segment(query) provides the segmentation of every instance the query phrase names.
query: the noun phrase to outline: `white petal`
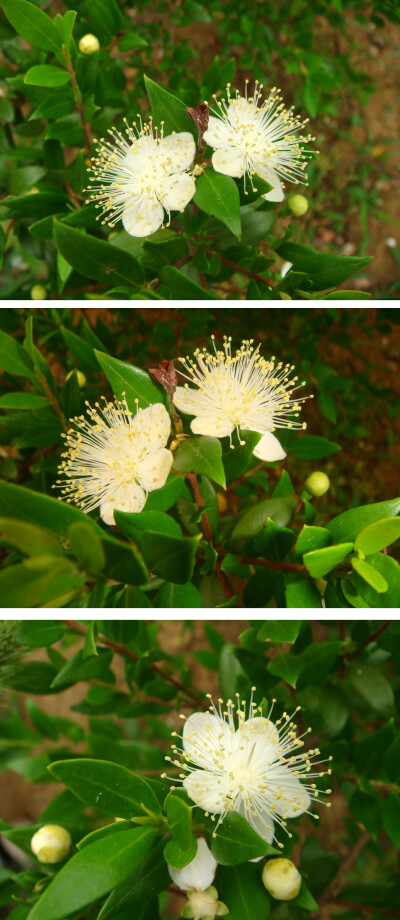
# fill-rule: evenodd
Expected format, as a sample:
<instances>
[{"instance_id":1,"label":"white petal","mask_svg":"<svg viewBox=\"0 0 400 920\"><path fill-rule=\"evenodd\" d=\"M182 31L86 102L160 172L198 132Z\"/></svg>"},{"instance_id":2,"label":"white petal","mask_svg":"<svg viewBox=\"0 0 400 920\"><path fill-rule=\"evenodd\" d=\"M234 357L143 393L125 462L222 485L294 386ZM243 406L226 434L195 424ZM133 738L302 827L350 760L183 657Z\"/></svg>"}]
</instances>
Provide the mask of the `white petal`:
<instances>
[{"instance_id":1,"label":"white petal","mask_svg":"<svg viewBox=\"0 0 400 920\"><path fill-rule=\"evenodd\" d=\"M198 411L201 400L201 396L198 390L178 386L175 391L173 398L173 401L178 410L185 412L185 413L195 415Z\"/></svg>"},{"instance_id":2,"label":"white petal","mask_svg":"<svg viewBox=\"0 0 400 920\"><path fill-rule=\"evenodd\" d=\"M224 721L210 713L200 712L195 712L185 721L182 735L183 749L190 757L191 762L196 765L213 768L214 749L218 750L220 746L220 734L225 738L227 726Z\"/></svg>"},{"instance_id":3,"label":"white petal","mask_svg":"<svg viewBox=\"0 0 400 920\"><path fill-rule=\"evenodd\" d=\"M160 228L163 222L164 214L163 208L159 201L154 197L147 198L134 196L130 204L125 207L122 217L122 222L125 229L129 234L135 237L145 237L153 233Z\"/></svg>"},{"instance_id":4,"label":"white petal","mask_svg":"<svg viewBox=\"0 0 400 920\"><path fill-rule=\"evenodd\" d=\"M281 817L297 817L305 812L309 807L311 800L309 793L297 777L291 775L288 769L286 777L282 772L282 781L274 783L273 801L274 805L274 809Z\"/></svg>"},{"instance_id":5,"label":"white petal","mask_svg":"<svg viewBox=\"0 0 400 920\"><path fill-rule=\"evenodd\" d=\"M279 741L279 732L274 723L268 719L261 717L254 717L244 722L243 728L249 729L250 735L257 742L261 740L268 743L277 744Z\"/></svg>"},{"instance_id":6,"label":"white petal","mask_svg":"<svg viewBox=\"0 0 400 920\"><path fill-rule=\"evenodd\" d=\"M162 403L155 403L142 410L139 410L135 417L135 426L140 434L144 437L149 440L152 450L166 445L171 429L171 422L170 417L165 407Z\"/></svg>"},{"instance_id":7,"label":"white petal","mask_svg":"<svg viewBox=\"0 0 400 920\"><path fill-rule=\"evenodd\" d=\"M281 202L284 198L284 193L278 174L272 169L259 169L257 165L255 165L256 173L262 178L270 184L272 188L269 192L265 193L262 197L267 200L274 202Z\"/></svg>"},{"instance_id":8,"label":"white petal","mask_svg":"<svg viewBox=\"0 0 400 920\"><path fill-rule=\"evenodd\" d=\"M139 484L134 481L129 486L124 487L120 487L115 494L102 501L100 505L100 514L105 523L111 525L115 525L114 516L114 511L117 510L127 512L139 512L143 509L146 499L145 493Z\"/></svg>"},{"instance_id":9,"label":"white petal","mask_svg":"<svg viewBox=\"0 0 400 920\"><path fill-rule=\"evenodd\" d=\"M274 824L270 814L268 811L264 811L256 815L254 809L247 807L240 796L235 807L235 811L244 816L252 828L258 835L268 843L272 842L274 835Z\"/></svg>"},{"instance_id":10,"label":"white petal","mask_svg":"<svg viewBox=\"0 0 400 920\"><path fill-rule=\"evenodd\" d=\"M169 874L174 882L183 890L189 890L204 891L212 885L217 867L217 862L208 847L204 838L197 838L197 853L193 860L185 867L180 871L168 865Z\"/></svg>"},{"instance_id":11,"label":"white petal","mask_svg":"<svg viewBox=\"0 0 400 920\"><path fill-rule=\"evenodd\" d=\"M235 147L217 149L212 156L212 164L214 169L218 172L229 176L238 178L242 177L246 169L246 155L239 149Z\"/></svg>"},{"instance_id":12,"label":"white petal","mask_svg":"<svg viewBox=\"0 0 400 920\"><path fill-rule=\"evenodd\" d=\"M184 172L183 174L172 175L162 181L162 190L159 194L159 198L166 210L183 210L192 198L195 192L195 182L193 178Z\"/></svg>"},{"instance_id":13,"label":"white petal","mask_svg":"<svg viewBox=\"0 0 400 920\"><path fill-rule=\"evenodd\" d=\"M194 434L205 435L220 438L230 435L234 428L233 424L229 420L225 415L216 413L207 415L196 416L191 423L191 429Z\"/></svg>"},{"instance_id":14,"label":"white petal","mask_svg":"<svg viewBox=\"0 0 400 920\"><path fill-rule=\"evenodd\" d=\"M160 488L164 485L170 472L173 462L173 455L170 450L164 448L160 448L155 451L147 455L139 464L138 473L138 477L142 486L147 492L151 492Z\"/></svg>"},{"instance_id":15,"label":"white petal","mask_svg":"<svg viewBox=\"0 0 400 920\"><path fill-rule=\"evenodd\" d=\"M223 783L219 783L211 770L195 770L187 776L183 781L183 786L192 800L204 810L213 813L218 813L224 810L224 790Z\"/></svg>"},{"instance_id":16,"label":"white petal","mask_svg":"<svg viewBox=\"0 0 400 920\"><path fill-rule=\"evenodd\" d=\"M164 137L157 150L157 158L160 162L160 166L165 169L168 174L176 172L182 172L190 167L194 159L196 151L196 147L194 139L190 132L181 132L176 134L172 134Z\"/></svg>"},{"instance_id":17,"label":"white petal","mask_svg":"<svg viewBox=\"0 0 400 920\"><path fill-rule=\"evenodd\" d=\"M268 432L263 435L253 452L253 455L257 458L266 462L271 462L283 459L286 455L286 453L283 449L279 441L271 432Z\"/></svg>"},{"instance_id":18,"label":"white petal","mask_svg":"<svg viewBox=\"0 0 400 920\"><path fill-rule=\"evenodd\" d=\"M229 147L233 140L233 132L231 127L224 121L211 115L210 115L207 129L203 135L203 139L206 144L214 148Z\"/></svg>"}]
</instances>

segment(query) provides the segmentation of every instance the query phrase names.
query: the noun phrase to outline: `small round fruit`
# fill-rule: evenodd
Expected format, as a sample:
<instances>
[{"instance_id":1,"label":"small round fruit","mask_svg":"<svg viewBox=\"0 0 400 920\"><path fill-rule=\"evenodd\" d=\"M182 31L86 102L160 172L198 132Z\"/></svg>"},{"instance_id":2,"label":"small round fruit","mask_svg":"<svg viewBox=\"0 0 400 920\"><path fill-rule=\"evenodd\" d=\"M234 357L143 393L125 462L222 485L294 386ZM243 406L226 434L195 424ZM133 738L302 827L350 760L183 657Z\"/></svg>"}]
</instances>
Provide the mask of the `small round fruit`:
<instances>
[{"instance_id":1,"label":"small round fruit","mask_svg":"<svg viewBox=\"0 0 400 920\"><path fill-rule=\"evenodd\" d=\"M67 830L61 826L48 824L44 826L37 831L32 838L31 843L31 849L40 862L50 864L59 862L65 859L69 852L72 844L71 836Z\"/></svg>"},{"instance_id":2,"label":"small round fruit","mask_svg":"<svg viewBox=\"0 0 400 920\"><path fill-rule=\"evenodd\" d=\"M295 865L290 860L283 858L268 860L263 869L262 876L263 883L268 892L276 899L286 901L293 900L299 894L301 886L301 876Z\"/></svg>"},{"instance_id":3,"label":"small round fruit","mask_svg":"<svg viewBox=\"0 0 400 920\"><path fill-rule=\"evenodd\" d=\"M44 286L40 284L37 284L32 287L30 294L32 300L43 300L47 298L47 292Z\"/></svg>"},{"instance_id":4,"label":"small round fruit","mask_svg":"<svg viewBox=\"0 0 400 920\"><path fill-rule=\"evenodd\" d=\"M303 195L299 194L295 194L289 198L288 202L288 206L294 216L299 217L303 216L307 211L309 207L308 200Z\"/></svg>"},{"instance_id":5,"label":"small round fruit","mask_svg":"<svg viewBox=\"0 0 400 920\"><path fill-rule=\"evenodd\" d=\"M306 479L305 486L308 491L315 497L319 497L325 494L330 489L330 480L326 473L319 471L315 471Z\"/></svg>"},{"instance_id":6,"label":"small round fruit","mask_svg":"<svg viewBox=\"0 0 400 920\"><path fill-rule=\"evenodd\" d=\"M79 41L79 50L84 54L88 55L92 54L100 49L100 44L98 38L94 35L90 33L86 33Z\"/></svg>"}]
</instances>

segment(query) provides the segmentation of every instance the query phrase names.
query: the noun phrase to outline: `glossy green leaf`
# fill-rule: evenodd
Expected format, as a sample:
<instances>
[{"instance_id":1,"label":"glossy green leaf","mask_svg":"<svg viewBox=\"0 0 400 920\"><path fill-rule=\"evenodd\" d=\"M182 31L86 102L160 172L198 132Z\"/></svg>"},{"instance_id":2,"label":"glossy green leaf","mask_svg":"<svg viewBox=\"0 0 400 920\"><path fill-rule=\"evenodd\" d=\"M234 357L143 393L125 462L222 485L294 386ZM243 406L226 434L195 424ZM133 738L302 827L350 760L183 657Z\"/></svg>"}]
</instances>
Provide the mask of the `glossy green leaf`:
<instances>
[{"instance_id":1,"label":"glossy green leaf","mask_svg":"<svg viewBox=\"0 0 400 920\"><path fill-rule=\"evenodd\" d=\"M50 533L42 528L26 522L22 522L11 518L0 518L0 538L4 540L7 544L14 547L23 553L29 556L48 556L63 557L64 555L61 543Z\"/></svg>"},{"instance_id":2,"label":"glossy green leaf","mask_svg":"<svg viewBox=\"0 0 400 920\"><path fill-rule=\"evenodd\" d=\"M249 864L229 867L220 867L218 874L218 892L220 900L228 907L230 920L265 920L269 917L271 904L269 896L261 880L260 866Z\"/></svg>"},{"instance_id":3,"label":"glossy green leaf","mask_svg":"<svg viewBox=\"0 0 400 920\"><path fill-rule=\"evenodd\" d=\"M312 435L301 435L291 440L288 449L289 454L299 459L312 460L320 459L338 452L341 449L339 445L323 437Z\"/></svg>"},{"instance_id":4,"label":"glossy green leaf","mask_svg":"<svg viewBox=\"0 0 400 920\"><path fill-rule=\"evenodd\" d=\"M0 366L2 370L14 375L26 377L35 382L36 380L32 361L23 347L12 337L0 330Z\"/></svg>"},{"instance_id":5,"label":"glossy green leaf","mask_svg":"<svg viewBox=\"0 0 400 920\"><path fill-rule=\"evenodd\" d=\"M216 837L212 837L211 851L219 864L225 866L234 866L257 857L277 853L278 851L256 834L244 817L235 812L228 812L219 828Z\"/></svg>"},{"instance_id":6,"label":"glossy green leaf","mask_svg":"<svg viewBox=\"0 0 400 920\"><path fill-rule=\"evenodd\" d=\"M170 583L164 585L157 593L154 599L154 606L159 608L163 607L168 608L200 608L202 604L201 596L198 590L191 582L183 585Z\"/></svg>"},{"instance_id":7,"label":"glossy green leaf","mask_svg":"<svg viewBox=\"0 0 400 920\"><path fill-rule=\"evenodd\" d=\"M124 392L128 406L132 412L136 412L137 404L134 400L139 399L139 406L143 408L156 403L165 403L166 399L165 391L154 383L149 374L145 371L102 352L95 350L95 355L109 382L116 397L121 399Z\"/></svg>"},{"instance_id":8,"label":"glossy green leaf","mask_svg":"<svg viewBox=\"0 0 400 920\"><path fill-rule=\"evenodd\" d=\"M268 517L281 527L285 527L289 522L297 502L295 496L285 496L269 499L259 502L242 516L234 528L231 539L233 548L241 547L247 539L258 533L264 525Z\"/></svg>"},{"instance_id":9,"label":"glossy green leaf","mask_svg":"<svg viewBox=\"0 0 400 920\"><path fill-rule=\"evenodd\" d=\"M331 532L335 543L350 541L355 539L360 531L371 523L395 516L400 513L400 498L390 500L366 505L351 509L339 515L326 524L327 529Z\"/></svg>"},{"instance_id":10,"label":"glossy green leaf","mask_svg":"<svg viewBox=\"0 0 400 920\"><path fill-rule=\"evenodd\" d=\"M100 538L86 522L76 522L69 527L69 540L71 553L75 556L80 566L89 572L98 573L102 571L105 565L105 554L104 547Z\"/></svg>"},{"instance_id":11,"label":"glossy green leaf","mask_svg":"<svg viewBox=\"0 0 400 920\"><path fill-rule=\"evenodd\" d=\"M295 271L301 271L306 272L313 283L313 290L320 291L335 287L356 273L370 262L370 257L362 257L346 256L335 254L323 254L311 248L296 243L286 242L277 247L277 251L282 258L291 262Z\"/></svg>"},{"instance_id":12,"label":"glossy green leaf","mask_svg":"<svg viewBox=\"0 0 400 920\"><path fill-rule=\"evenodd\" d=\"M49 768L52 775L62 782L80 799L101 813L110 816L126 818L149 814L160 815L160 808L157 800L152 790L146 780L120 765L108 761L81 758L55 762Z\"/></svg>"},{"instance_id":13,"label":"glossy green leaf","mask_svg":"<svg viewBox=\"0 0 400 920\"><path fill-rule=\"evenodd\" d=\"M155 832L147 828L135 828L99 840L74 855L54 878L29 913L27 920L58 920L75 913L107 894L117 885L121 883L143 859L150 848L155 838Z\"/></svg>"},{"instance_id":14,"label":"glossy green leaf","mask_svg":"<svg viewBox=\"0 0 400 920\"><path fill-rule=\"evenodd\" d=\"M64 624L58 621L40 620L25 620L18 624L14 633L14 637L16 641L33 648L50 646L63 637L66 628Z\"/></svg>"},{"instance_id":15,"label":"glossy green leaf","mask_svg":"<svg viewBox=\"0 0 400 920\"><path fill-rule=\"evenodd\" d=\"M61 39L57 30L49 16L39 9L32 3L25 0L2 0L2 7L7 17L19 35L20 35L33 45L41 49L55 53L61 51Z\"/></svg>"},{"instance_id":16,"label":"glossy green leaf","mask_svg":"<svg viewBox=\"0 0 400 920\"><path fill-rule=\"evenodd\" d=\"M309 572L313 578L318 578L323 576L330 572L339 564L344 561L349 554L353 549L353 543L341 543L334 546L329 546L308 552L303 557L303 562Z\"/></svg>"},{"instance_id":17,"label":"glossy green leaf","mask_svg":"<svg viewBox=\"0 0 400 920\"><path fill-rule=\"evenodd\" d=\"M321 596L315 585L305 574L298 572L289 572L285 574L285 592L286 606L289 608L321 608Z\"/></svg>"},{"instance_id":18,"label":"glossy green leaf","mask_svg":"<svg viewBox=\"0 0 400 920\"><path fill-rule=\"evenodd\" d=\"M222 460L222 451L221 444L219 439L207 436L196 436L182 442L174 455L174 469L183 472L201 474L205 475L224 488L226 487L225 476Z\"/></svg>"},{"instance_id":19,"label":"glossy green leaf","mask_svg":"<svg viewBox=\"0 0 400 920\"><path fill-rule=\"evenodd\" d=\"M48 398L39 394L28 392L11 392L0 396L0 408L28 410L47 407L50 404Z\"/></svg>"},{"instance_id":20,"label":"glossy green leaf","mask_svg":"<svg viewBox=\"0 0 400 920\"><path fill-rule=\"evenodd\" d=\"M191 835L190 840L190 844L188 848L184 849L180 846L176 839L173 838L168 840L164 848L164 857L167 863L177 870L182 869L190 863L195 858L197 850L197 841L195 837Z\"/></svg>"},{"instance_id":21,"label":"glossy green leaf","mask_svg":"<svg viewBox=\"0 0 400 920\"><path fill-rule=\"evenodd\" d=\"M396 848L400 847L400 796L392 794L382 803L382 811L384 827L388 835Z\"/></svg>"},{"instance_id":22,"label":"glossy green leaf","mask_svg":"<svg viewBox=\"0 0 400 920\"><path fill-rule=\"evenodd\" d=\"M305 524L299 534L297 538L294 550L296 556L300 558L303 554L323 548L329 545L332 541L332 535L325 527L315 526Z\"/></svg>"},{"instance_id":23,"label":"glossy green leaf","mask_svg":"<svg viewBox=\"0 0 400 920\"><path fill-rule=\"evenodd\" d=\"M375 839L380 831L382 823L380 804L378 799L366 794L357 788L350 799L350 811L354 818L364 826Z\"/></svg>"},{"instance_id":24,"label":"glossy green leaf","mask_svg":"<svg viewBox=\"0 0 400 920\"><path fill-rule=\"evenodd\" d=\"M301 620L267 620L257 632L257 639L264 642L295 643L300 630L302 622Z\"/></svg>"},{"instance_id":25,"label":"glossy green leaf","mask_svg":"<svg viewBox=\"0 0 400 920\"><path fill-rule=\"evenodd\" d=\"M187 850L191 842L192 816L192 809L183 799L176 795L170 792L165 801L165 809L169 827L173 836L183 850Z\"/></svg>"},{"instance_id":26,"label":"glossy green leaf","mask_svg":"<svg viewBox=\"0 0 400 920\"><path fill-rule=\"evenodd\" d=\"M274 657L272 661L267 666L267 670L272 674L282 679L291 686L295 688L298 678L303 666L300 656L291 653L289 654L280 654Z\"/></svg>"},{"instance_id":27,"label":"glossy green leaf","mask_svg":"<svg viewBox=\"0 0 400 920\"><path fill-rule=\"evenodd\" d=\"M333 670L335 666L343 644L339 640L329 641L315 642L307 647L301 656L302 668L297 684L298 689L300 690L307 686L317 686Z\"/></svg>"},{"instance_id":28,"label":"glossy green leaf","mask_svg":"<svg viewBox=\"0 0 400 920\"><path fill-rule=\"evenodd\" d=\"M141 903L155 896L170 884L171 880L166 864L163 851L165 844L163 839L153 846L136 869L131 873L127 879L119 884L111 893L102 907L98 916L98 920L118 920L123 911L129 911L129 916L135 915Z\"/></svg>"},{"instance_id":29,"label":"glossy green leaf","mask_svg":"<svg viewBox=\"0 0 400 920\"><path fill-rule=\"evenodd\" d=\"M352 575L356 589L367 604L373 608L396 608L399 606L400 588L400 564L392 557L382 553L378 553L368 557L368 565L374 569L375 573L373 578L381 576L387 584L387 589L383 592L377 590L356 572ZM383 581L378 583L383 586Z\"/></svg>"},{"instance_id":30,"label":"glossy green leaf","mask_svg":"<svg viewBox=\"0 0 400 920\"><path fill-rule=\"evenodd\" d=\"M388 589L388 583L385 577L372 565L357 557L353 557L351 560L351 564L353 568L361 578L377 592L381 594L385 593Z\"/></svg>"},{"instance_id":31,"label":"glossy green leaf","mask_svg":"<svg viewBox=\"0 0 400 920\"><path fill-rule=\"evenodd\" d=\"M92 279L99 283L104 283L118 285L139 286L143 280L143 271L137 260L126 252L104 241L56 220L54 227L54 238L60 252L69 265L83 275Z\"/></svg>"},{"instance_id":32,"label":"glossy green leaf","mask_svg":"<svg viewBox=\"0 0 400 920\"><path fill-rule=\"evenodd\" d=\"M100 648L98 655L85 656L82 649L78 650L65 664L59 671L52 683L52 687L61 687L81 681L99 678L105 681L112 682L113 675L109 668L114 653L108 649Z\"/></svg>"},{"instance_id":33,"label":"glossy green leaf","mask_svg":"<svg viewBox=\"0 0 400 920\"><path fill-rule=\"evenodd\" d=\"M161 512L153 511L144 511L137 513L130 513L115 511L115 521L118 526L126 536L140 544L143 534L151 534L176 537L179 538L183 535L179 524L169 515Z\"/></svg>"},{"instance_id":34,"label":"glossy green leaf","mask_svg":"<svg viewBox=\"0 0 400 920\"><path fill-rule=\"evenodd\" d=\"M393 690L390 684L383 674L374 667L361 663L356 666L354 664L349 670L349 680L354 692L362 698L375 711L386 718L390 716L394 713L394 697Z\"/></svg>"},{"instance_id":35,"label":"glossy green leaf","mask_svg":"<svg viewBox=\"0 0 400 920\"><path fill-rule=\"evenodd\" d=\"M243 550L244 556L255 557L262 557L271 561L279 561L284 560L295 541L295 533L289 529L276 524L272 519L268 518L263 528L244 545Z\"/></svg>"},{"instance_id":36,"label":"glossy green leaf","mask_svg":"<svg viewBox=\"0 0 400 920\"><path fill-rule=\"evenodd\" d=\"M70 78L69 74L67 71L55 66L45 64L43 65L36 65L32 67L25 73L24 82L31 85L50 87L59 87L69 82Z\"/></svg>"},{"instance_id":37,"label":"glossy green leaf","mask_svg":"<svg viewBox=\"0 0 400 920\"><path fill-rule=\"evenodd\" d=\"M232 177L215 172L212 168L208 168L205 173L196 180L196 192L194 198L195 204L204 212L222 222L234 235L240 239L241 232L240 203L238 189Z\"/></svg>"},{"instance_id":38,"label":"glossy green leaf","mask_svg":"<svg viewBox=\"0 0 400 920\"><path fill-rule=\"evenodd\" d=\"M373 522L361 530L354 543L355 550L361 550L366 556L380 551L389 546L400 538L400 517L392 517Z\"/></svg>"},{"instance_id":39,"label":"glossy green leaf","mask_svg":"<svg viewBox=\"0 0 400 920\"><path fill-rule=\"evenodd\" d=\"M198 132L194 122L187 114L185 104L175 96L146 76L144 78L146 90L149 98L153 118L155 126L160 130L162 121L164 124L164 134L168 135L174 132L190 132L196 140Z\"/></svg>"},{"instance_id":40,"label":"glossy green leaf","mask_svg":"<svg viewBox=\"0 0 400 920\"><path fill-rule=\"evenodd\" d=\"M184 476L172 472L169 476L165 485L160 489L148 494L145 506L144 511L158 511L163 512L167 511L173 506L180 496L184 487Z\"/></svg>"},{"instance_id":41,"label":"glossy green leaf","mask_svg":"<svg viewBox=\"0 0 400 920\"><path fill-rule=\"evenodd\" d=\"M182 538L168 535L149 532L144 532L140 541L141 552L150 571L158 576L176 584L182 585L188 582L192 578L195 556L199 543L198 538L192 538L186 537Z\"/></svg>"}]
</instances>

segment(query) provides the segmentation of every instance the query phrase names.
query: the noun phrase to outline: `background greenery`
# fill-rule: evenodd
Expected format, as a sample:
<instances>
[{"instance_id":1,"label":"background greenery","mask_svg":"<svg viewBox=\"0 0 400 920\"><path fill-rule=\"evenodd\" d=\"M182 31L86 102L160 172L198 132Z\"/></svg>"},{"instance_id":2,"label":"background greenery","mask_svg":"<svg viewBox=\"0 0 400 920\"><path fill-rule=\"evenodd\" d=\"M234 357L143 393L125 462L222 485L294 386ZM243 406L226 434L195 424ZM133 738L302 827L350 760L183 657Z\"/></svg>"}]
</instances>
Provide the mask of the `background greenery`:
<instances>
[{"instance_id":1,"label":"background greenery","mask_svg":"<svg viewBox=\"0 0 400 920\"><path fill-rule=\"evenodd\" d=\"M0 354L4 371L0 386L1 589L2 604L12 606L163 607L178 606L397 607L400 587L398 470L399 352L398 312L326 308L318 310L235 310L228 322L225 309L63 309L19 308L0 312ZM190 437L175 450L173 471L165 487L151 494L141 515L118 513L118 528L109 529L99 520L97 510L87 515L53 496L62 447L61 434L69 425L68 419L85 411L84 400L94 404L100 395L138 397L141 405L166 399L165 391L147 375L147 369L209 344L211 333L232 335L234 348L249 335L262 345L262 354L293 363L314 399L306 402L301 413L309 428L299 434L280 429L278 435L288 454L283 464L257 463L251 454L259 436L245 432L245 445L230 451L228 439ZM304 488L309 473L320 469L330 477L330 491L315 500ZM190 435L190 417L183 417L184 431Z\"/></svg>"},{"instance_id":2,"label":"background greenery","mask_svg":"<svg viewBox=\"0 0 400 920\"><path fill-rule=\"evenodd\" d=\"M224 856L215 881L220 898L228 905L231 919L311 920L379 920L400 914L400 893L396 872L400 821L398 700L399 696L398 623L394 621L276 621L224 622L64 621L41 620L2 623L0 648L1 714L0 766L2 771L1 829L4 843L12 842L33 858L30 869L4 848L0 875L0 904L13 920L62 920L70 916L84 920L125 920L134 915L146 920L177 918L184 903L183 896L172 896L163 851L171 831L175 842L175 858L181 865L187 860L192 832L209 834L210 824L199 810L190 811L181 803L179 828L174 821L169 785L161 779L173 729L180 729L179 711L186 715L207 705L205 695L248 698L252 684L257 684L257 700L269 708L271 697L276 698L274 718L301 706L297 719L299 732L311 727L308 746L321 748L322 759L333 755L332 775L320 779L321 788L332 787L331 809L318 808L319 820L306 815L289 822L292 838L282 835L283 851L301 870L303 882L299 897L291 903L278 903L269 897L259 881L263 864L246 862L258 849L243 819L233 823L226 818L212 847L217 854L223 836ZM69 858L58 866L43 866L30 853L30 838L43 823L58 823L68 828L75 844ZM138 795L167 817L162 825L155 821L157 835L136 844L137 824L144 817L142 808L133 804ZM97 871L90 884L81 877L85 869L92 871L95 859ZM112 849L115 881L110 879L106 865ZM116 809L126 822L114 824ZM120 783L118 806L113 790Z\"/></svg>"},{"instance_id":3,"label":"background greenery","mask_svg":"<svg viewBox=\"0 0 400 920\"><path fill-rule=\"evenodd\" d=\"M325 291L347 288L346 280L353 276L351 296L398 297L400 249L396 239L400 216L396 197L399 128L397 103L399 14L397 0L317 0L279 0L275 3L216 0L209 3L141 0L133 6L122 0L80 0L76 3L42 3L37 0L4 0L0 28L0 179L5 199L0 214L2 248L5 252L2 298L29 298L36 283L42 287L41 297L82 299L91 297L184 299L219 298L278 299L289 296L320 299ZM174 114L178 123L166 127L197 132L183 107L194 106L232 81L241 89L246 78L282 88L286 104L309 116L321 155L310 163L309 209L305 217L293 218L285 202L275 222L275 206L260 200L240 212L234 180L225 184L222 205L210 219L210 203L188 206L181 227L175 219L174 232L160 231L143 244L118 228L114 236L94 221L94 208L84 206L88 159L93 136L102 136L110 126L152 111L157 122ZM77 51L79 39L90 31L100 39L100 51L88 56ZM285 259L301 274L281 283L280 268ZM293 249L293 245L305 245L313 252ZM165 89L182 102L171 100Z\"/></svg>"}]
</instances>

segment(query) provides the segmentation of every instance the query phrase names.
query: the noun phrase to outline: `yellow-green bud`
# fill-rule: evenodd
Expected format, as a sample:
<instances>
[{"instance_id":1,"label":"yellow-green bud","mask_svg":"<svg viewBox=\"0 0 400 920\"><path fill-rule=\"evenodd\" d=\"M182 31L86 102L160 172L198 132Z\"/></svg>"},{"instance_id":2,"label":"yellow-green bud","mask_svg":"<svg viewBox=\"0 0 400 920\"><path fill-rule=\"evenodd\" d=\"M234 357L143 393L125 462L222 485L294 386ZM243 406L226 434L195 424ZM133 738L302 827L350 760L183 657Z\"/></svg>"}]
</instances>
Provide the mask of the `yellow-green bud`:
<instances>
[{"instance_id":1,"label":"yellow-green bud","mask_svg":"<svg viewBox=\"0 0 400 920\"><path fill-rule=\"evenodd\" d=\"M293 900L299 894L301 886L301 876L295 865L289 860L284 858L270 859L264 866L262 874L262 880L264 885L267 890L275 899L286 901Z\"/></svg>"},{"instance_id":2,"label":"yellow-green bud","mask_svg":"<svg viewBox=\"0 0 400 920\"><path fill-rule=\"evenodd\" d=\"M79 50L84 54L89 55L99 50L100 48L100 44L98 38L94 35L90 33L86 33L79 41Z\"/></svg>"},{"instance_id":3,"label":"yellow-green bud","mask_svg":"<svg viewBox=\"0 0 400 920\"><path fill-rule=\"evenodd\" d=\"M294 216L299 217L304 215L307 211L309 207L308 200L303 195L299 194L295 194L288 199L288 204L289 208Z\"/></svg>"},{"instance_id":4,"label":"yellow-green bud","mask_svg":"<svg viewBox=\"0 0 400 920\"><path fill-rule=\"evenodd\" d=\"M280 299L285 300L292 300L291 296L286 292L284 292L280 291L279 294Z\"/></svg>"},{"instance_id":5,"label":"yellow-green bud","mask_svg":"<svg viewBox=\"0 0 400 920\"><path fill-rule=\"evenodd\" d=\"M330 489L330 481L328 476L323 471L315 471L306 479L305 486L308 491L314 496L319 497L325 494Z\"/></svg>"},{"instance_id":6,"label":"yellow-green bud","mask_svg":"<svg viewBox=\"0 0 400 920\"><path fill-rule=\"evenodd\" d=\"M78 369L74 369L69 372L66 376L65 381L67 382L72 376L74 374L76 375L77 381L79 388L83 388L86 384L87 383L87 379L84 373Z\"/></svg>"},{"instance_id":7,"label":"yellow-green bud","mask_svg":"<svg viewBox=\"0 0 400 920\"><path fill-rule=\"evenodd\" d=\"M45 863L56 863L65 859L69 852L72 844L71 836L67 830L61 826L48 824L44 826L37 831L32 838L31 843L31 847L32 851L39 861Z\"/></svg>"},{"instance_id":8,"label":"yellow-green bud","mask_svg":"<svg viewBox=\"0 0 400 920\"><path fill-rule=\"evenodd\" d=\"M218 893L214 886L211 886L204 891L187 891L187 896L188 900L182 909L181 916L190 920L213 920L218 917L224 916L229 913L227 906L222 902L218 900Z\"/></svg>"},{"instance_id":9,"label":"yellow-green bud","mask_svg":"<svg viewBox=\"0 0 400 920\"><path fill-rule=\"evenodd\" d=\"M37 284L32 287L30 294L31 294L31 299L36 300L43 300L47 298L47 292L44 286L40 284Z\"/></svg>"}]
</instances>

